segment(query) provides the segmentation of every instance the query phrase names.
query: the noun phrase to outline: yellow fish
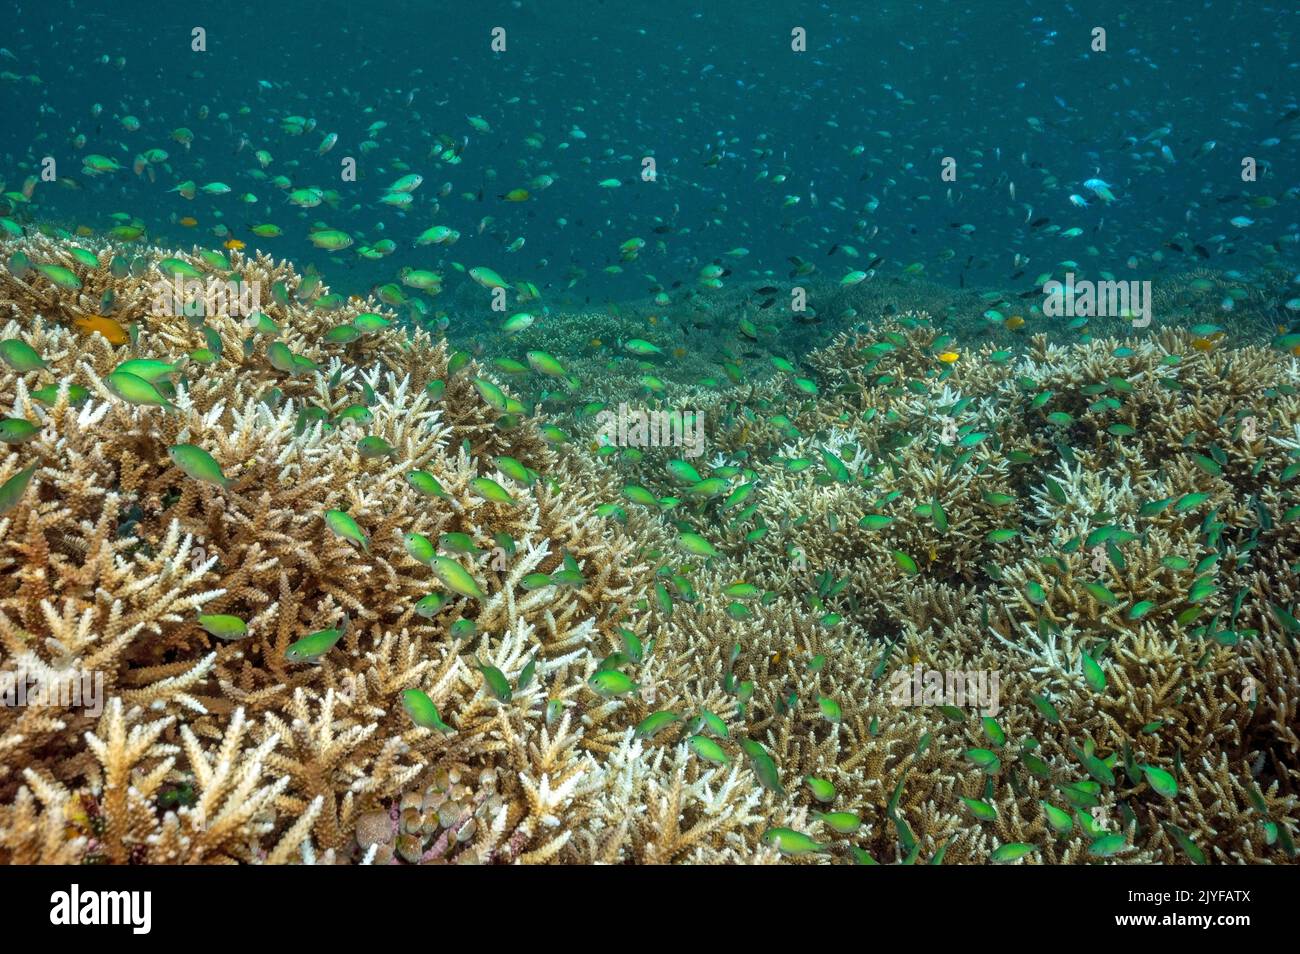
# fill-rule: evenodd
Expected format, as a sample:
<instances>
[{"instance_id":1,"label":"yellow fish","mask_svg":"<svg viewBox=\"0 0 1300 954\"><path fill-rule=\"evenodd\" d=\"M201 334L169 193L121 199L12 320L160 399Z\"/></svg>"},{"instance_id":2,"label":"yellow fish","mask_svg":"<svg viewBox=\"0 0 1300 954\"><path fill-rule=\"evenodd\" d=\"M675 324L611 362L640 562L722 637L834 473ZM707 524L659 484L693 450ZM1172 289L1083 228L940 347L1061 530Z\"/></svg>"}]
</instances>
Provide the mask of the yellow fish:
<instances>
[{"instance_id":1,"label":"yellow fish","mask_svg":"<svg viewBox=\"0 0 1300 954\"><path fill-rule=\"evenodd\" d=\"M958 352L952 351L948 351L937 355L942 362L949 364L956 362L960 356Z\"/></svg>"},{"instance_id":2,"label":"yellow fish","mask_svg":"<svg viewBox=\"0 0 1300 954\"><path fill-rule=\"evenodd\" d=\"M187 216L179 219L179 224L184 227L191 228L198 226L198 221L195 217Z\"/></svg>"},{"instance_id":3,"label":"yellow fish","mask_svg":"<svg viewBox=\"0 0 1300 954\"><path fill-rule=\"evenodd\" d=\"M520 188L516 188L504 194L499 195L499 198L511 202L522 202L526 201L530 198L530 194L528 190Z\"/></svg>"},{"instance_id":4,"label":"yellow fish","mask_svg":"<svg viewBox=\"0 0 1300 954\"><path fill-rule=\"evenodd\" d=\"M129 335L125 327L113 319L97 315L90 315L73 320L73 325L84 333L91 334L98 333L107 339L112 345L119 346L125 344L129 341Z\"/></svg>"},{"instance_id":5,"label":"yellow fish","mask_svg":"<svg viewBox=\"0 0 1300 954\"><path fill-rule=\"evenodd\" d=\"M1197 351L1206 352L1213 350L1214 346L1214 342L1205 338L1197 338L1193 340L1192 345Z\"/></svg>"},{"instance_id":6,"label":"yellow fish","mask_svg":"<svg viewBox=\"0 0 1300 954\"><path fill-rule=\"evenodd\" d=\"M229 250L240 250L244 248L245 244L243 241L233 238L227 240L223 243L224 247Z\"/></svg>"},{"instance_id":7,"label":"yellow fish","mask_svg":"<svg viewBox=\"0 0 1300 954\"><path fill-rule=\"evenodd\" d=\"M1005 319L1004 326L1009 330L1016 330L1024 326L1025 322L1024 318L1020 316L1012 316Z\"/></svg>"}]
</instances>

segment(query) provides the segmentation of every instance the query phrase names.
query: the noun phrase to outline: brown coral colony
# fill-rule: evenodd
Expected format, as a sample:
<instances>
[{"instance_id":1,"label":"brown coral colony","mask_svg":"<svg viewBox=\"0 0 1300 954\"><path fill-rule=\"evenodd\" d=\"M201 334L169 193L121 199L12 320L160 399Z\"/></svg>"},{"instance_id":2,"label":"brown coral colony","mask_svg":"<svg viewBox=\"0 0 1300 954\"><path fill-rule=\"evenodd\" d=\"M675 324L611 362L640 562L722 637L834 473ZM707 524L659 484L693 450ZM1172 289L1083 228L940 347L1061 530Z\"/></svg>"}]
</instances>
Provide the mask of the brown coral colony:
<instances>
[{"instance_id":1,"label":"brown coral colony","mask_svg":"<svg viewBox=\"0 0 1300 954\"><path fill-rule=\"evenodd\" d=\"M1016 355L990 344L958 356L939 321L913 311L842 333L788 368L773 360L736 387L713 386L688 359L671 369L674 406L692 408L707 454L686 458L679 446L611 447L601 413L648 400L635 375L602 375L587 322L555 316L545 339L585 387L578 410L553 415L546 394L365 299L316 308L324 289L264 254L173 252L91 243L95 266L36 233L0 246L46 268L0 270L4 416L25 423L0 460L0 671L32 692L88 683L100 704L0 706L0 861L8 863L355 862L359 863L1085 861L1274 863L1294 860L1300 771L1297 760L1300 377L1295 359L1261 344L1201 351L1184 330L1056 344L1039 333ZM212 295L191 313L157 314L156 294L178 271L265 289L265 308L245 316ZM128 338L86 329L108 293ZM538 375L554 376L528 337L520 338Z\"/></svg>"}]
</instances>

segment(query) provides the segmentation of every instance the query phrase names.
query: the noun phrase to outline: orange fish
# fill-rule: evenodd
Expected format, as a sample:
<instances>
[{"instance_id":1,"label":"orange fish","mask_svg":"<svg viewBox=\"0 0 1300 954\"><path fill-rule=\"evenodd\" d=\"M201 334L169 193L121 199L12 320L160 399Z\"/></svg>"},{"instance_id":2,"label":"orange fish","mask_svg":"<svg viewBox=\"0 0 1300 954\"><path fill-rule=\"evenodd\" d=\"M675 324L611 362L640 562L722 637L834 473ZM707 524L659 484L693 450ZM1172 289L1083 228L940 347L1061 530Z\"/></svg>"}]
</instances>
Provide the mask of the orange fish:
<instances>
[{"instance_id":1,"label":"orange fish","mask_svg":"<svg viewBox=\"0 0 1300 954\"><path fill-rule=\"evenodd\" d=\"M1020 316L1012 316L1005 319L1004 326L1009 330L1016 330L1024 326L1025 322L1024 318Z\"/></svg>"},{"instance_id":2,"label":"orange fish","mask_svg":"<svg viewBox=\"0 0 1300 954\"><path fill-rule=\"evenodd\" d=\"M187 216L179 219L179 224L187 228L192 228L198 225L198 221L193 217Z\"/></svg>"},{"instance_id":3,"label":"orange fish","mask_svg":"<svg viewBox=\"0 0 1300 954\"><path fill-rule=\"evenodd\" d=\"M125 344L129 341L129 335L125 327L115 320L100 315L90 315L73 320L73 325L84 333L91 334L98 333L107 339L112 345L119 346Z\"/></svg>"},{"instance_id":4,"label":"orange fish","mask_svg":"<svg viewBox=\"0 0 1300 954\"><path fill-rule=\"evenodd\" d=\"M674 358L680 360L685 358L689 352L683 347L677 346L672 353Z\"/></svg>"},{"instance_id":5,"label":"orange fish","mask_svg":"<svg viewBox=\"0 0 1300 954\"><path fill-rule=\"evenodd\" d=\"M94 234L92 229L84 225L77 226L75 231L78 236L85 237L89 237Z\"/></svg>"},{"instance_id":6,"label":"orange fish","mask_svg":"<svg viewBox=\"0 0 1300 954\"><path fill-rule=\"evenodd\" d=\"M1192 345L1197 351L1206 352L1213 350L1214 346L1214 342L1204 338L1197 338L1193 340Z\"/></svg>"},{"instance_id":7,"label":"orange fish","mask_svg":"<svg viewBox=\"0 0 1300 954\"><path fill-rule=\"evenodd\" d=\"M223 243L224 247L229 250L240 250L246 247L243 241L233 238L227 240Z\"/></svg>"}]
</instances>

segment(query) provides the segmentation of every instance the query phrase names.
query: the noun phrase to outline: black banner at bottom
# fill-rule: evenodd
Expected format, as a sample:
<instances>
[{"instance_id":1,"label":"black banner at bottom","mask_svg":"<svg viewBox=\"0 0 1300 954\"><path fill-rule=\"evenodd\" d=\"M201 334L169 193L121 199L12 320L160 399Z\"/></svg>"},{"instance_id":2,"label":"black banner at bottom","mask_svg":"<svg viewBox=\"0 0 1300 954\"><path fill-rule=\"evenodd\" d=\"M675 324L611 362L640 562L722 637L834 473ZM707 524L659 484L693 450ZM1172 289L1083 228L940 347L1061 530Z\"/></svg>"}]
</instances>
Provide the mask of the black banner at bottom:
<instances>
[{"instance_id":1,"label":"black banner at bottom","mask_svg":"<svg viewBox=\"0 0 1300 954\"><path fill-rule=\"evenodd\" d=\"M1294 888L1285 869L1262 867L1001 866L997 867L864 867L796 865L779 868L623 867L440 867L417 874L397 865L384 872L361 868L220 867L196 868L97 867L0 869L0 913L15 937L97 935L125 945L201 941L206 945L238 940L311 942L371 937L433 918L437 924L454 911L454 922L469 930L512 931L565 918L629 926L641 907L678 907L684 932L702 920L754 917L766 943L787 932L806 941L813 926L843 917L848 931L861 919L964 932L988 918L1023 920L1027 930L1038 917L1051 916L1092 938L1099 928L1129 933L1162 930L1213 932L1229 942L1232 932L1282 928Z\"/></svg>"}]
</instances>

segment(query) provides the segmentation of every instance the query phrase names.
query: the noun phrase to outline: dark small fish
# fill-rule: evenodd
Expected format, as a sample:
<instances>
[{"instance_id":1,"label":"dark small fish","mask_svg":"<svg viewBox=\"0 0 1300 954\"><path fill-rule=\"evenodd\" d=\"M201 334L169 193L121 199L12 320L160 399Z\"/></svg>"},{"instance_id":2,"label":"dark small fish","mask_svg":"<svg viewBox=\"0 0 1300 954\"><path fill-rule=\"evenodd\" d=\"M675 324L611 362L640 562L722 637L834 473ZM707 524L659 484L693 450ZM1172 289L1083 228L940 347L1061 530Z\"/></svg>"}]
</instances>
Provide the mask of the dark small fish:
<instances>
[{"instance_id":1,"label":"dark small fish","mask_svg":"<svg viewBox=\"0 0 1300 954\"><path fill-rule=\"evenodd\" d=\"M758 306L760 310L766 309L772 306L775 302L775 298L769 298L762 302Z\"/></svg>"},{"instance_id":2,"label":"dark small fish","mask_svg":"<svg viewBox=\"0 0 1300 954\"><path fill-rule=\"evenodd\" d=\"M1041 217L1030 223L1031 229L1036 229L1044 226L1050 223L1050 218L1046 217Z\"/></svg>"},{"instance_id":3,"label":"dark small fish","mask_svg":"<svg viewBox=\"0 0 1300 954\"><path fill-rule=\"evenodd\" d=\"M1198 244L1194 246L1194 250L1201 258L1208 259L1211 257L1209 253L1202 245Z\"/></svg>"},{"instance_id":4,"label":"dark small fish","mask_svg":"<svg viewBox=\"0 0 1300 954\"><path fill-rule=\"evenodd\" d=\"M776 286L769 286L771 285L761 287L756 290L756 294L763 295L769 295L773 294L778 290Z\"/></svg>"}]
</instances>

